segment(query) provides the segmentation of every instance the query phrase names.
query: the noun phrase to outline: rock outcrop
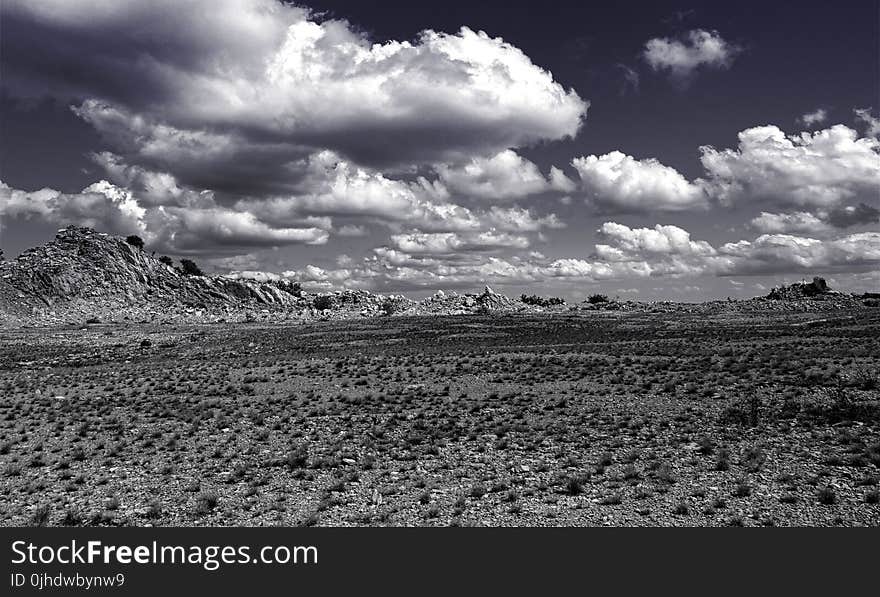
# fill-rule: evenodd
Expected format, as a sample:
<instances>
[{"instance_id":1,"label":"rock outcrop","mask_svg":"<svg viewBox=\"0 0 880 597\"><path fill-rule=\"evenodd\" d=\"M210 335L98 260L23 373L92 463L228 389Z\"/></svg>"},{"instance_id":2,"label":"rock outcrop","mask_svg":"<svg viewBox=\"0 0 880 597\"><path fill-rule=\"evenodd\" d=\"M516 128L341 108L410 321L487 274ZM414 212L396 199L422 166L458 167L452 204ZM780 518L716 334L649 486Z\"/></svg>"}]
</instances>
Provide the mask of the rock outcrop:
<instances>
[{"instance_id":1,"label":"rock outcrop","mask_svg":"<svg viewBox=\"0 0 880 597\"><path fill-rule=\"evenodd\" d=\"M54 241L22 253L17 259L0 262L0 313L4 319L34 320L127 319L156 319L174 313L186 314L211 313L216 315L249 309L277 309L294 307L301 302L301 294L294 285L286 281L260 282L222 277L188 276L121 238L97 232L88 228L69 227L59 230Z\"/></svg>"},{"instance_id":2,"label":"rock outcrop","mask_svg":"<svg viewBox=\"0 0 880 597\"><path fill-rule=\"evenodd\" d=\"M805 282L795 283L787 286L783 285L772 289L766 298L772 300L799 300L808 298L839 294L829 288L824 278L818 277L814 277L812 282Z\"/></svg>"}]
</instances>

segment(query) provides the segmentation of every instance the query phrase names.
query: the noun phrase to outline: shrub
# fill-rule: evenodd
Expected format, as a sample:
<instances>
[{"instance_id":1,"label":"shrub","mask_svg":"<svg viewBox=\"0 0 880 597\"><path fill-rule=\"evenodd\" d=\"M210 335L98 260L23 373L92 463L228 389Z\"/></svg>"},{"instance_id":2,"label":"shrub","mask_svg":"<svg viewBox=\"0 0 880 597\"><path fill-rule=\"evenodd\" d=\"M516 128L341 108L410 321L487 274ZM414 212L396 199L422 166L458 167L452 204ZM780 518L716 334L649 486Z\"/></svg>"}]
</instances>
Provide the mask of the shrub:
<instances>
[{"instance_id":1,"label":"shrub","mask_svg":"<svg viewBox=\"0 0 880 597\"><path fill-rule=\"evenodd\" d=\"M44 504L37 507L30 518L28 526L43 527L48 524L51 510L49 504Z\"/></svg>"},{"instance_id":2,"label":"shrub","mask_svg":"<svg viewBox=\"0 0 880 597\"><path fill-rule=\"evenodd\" d=\"M520 300L526 304L540 306L544 307L565 304L565 299L558 297L543 297L536 295L530 295L522 294Z\"/></svg>"},{"instance_id":3,"label":"shrub","mask_svg":"<svg viewBox=\"0 0 880 597\"><path fill-rule=\"evenodd\" d=\"M607 295L598 294L594 294L589 296L587 300L590 304L594 304L607 303L608 299Z\"/></svg>"},{"instance_id":4,"label":"shrub","mask_svg":"<svg viewBox=\"0 0 880 597\"><path fill-rule=\"evenodd\" d=\"M144 242L142 238L136 235L131 235L126 237L126 242L130 245L139 249L143 249L144 245Z\"/></svg>"},{"instance_id":5,"label":"shrub","mask_svg":"<svg viewBox=\"0 0 880 597\"><path fill-rule=\"evenodd\" d=\"M482 498L487 492L486 488L483 484L479 483L471 488L470 492L470 496L477 499Z\"/></svg>"},{"instance_id":6,"label":"shrub","mask_svg":"<svg viewBox=\"0 0 880 597\"><path fill-rule=\"evenodd\" d=\"M733 495L737 497L747 497L751 495L752 489L750 485L744 480L740 480L737 485L733 491Z\"/></svg>"},{"instance_id":7,"label":"shrub","mask_svg":"<svg viewBox=\"0 0 880 597\"><path fill-rule=\"evenodd\" d=\"M313 304L315 309L320 311L327 310L332 308L334 303L333 297L330 295L320 295L315 297Z\"/></svg>"},{"instance_id":8,"label":"shrub","mask_svg":"<svg viewBox=\"0 0 880 597\"><path fill-rule=\"evenodd\" d=\"M583 488L581 479L573 476L568 479L566 485L566 493L570 495L578 495L583 492Z\"/></svg>"},{"instance_id":9,"label":"shrub","mask_svg":"<svg viewBox=\"0 0 880 597\"><path fill-rule=\"evenodd\" d=\"M189 276L204 276L204 274L197 264L193 261L189 259L184 259L179 260L181 265L183 274Z\"/></svg>"},{"instance_id":10,"label":"shrub","mask_svg":"<svg viewBox=\"0 0 880 597\"><path fill-rule=\"evenodd\" d=\"M166 255L163 255L159 257L159 261L164 264L168 266L173 266L173 262L172 258Z\"/></svg>"},{"instance_id":11,"label":"shrub","mask_svg":"<svg viewBox=\"0 0 880 597\"><path fill-rule=\"evenodd\" d=\"M210 513L217 506L218 500L217 494L212 492L203 492L198 495L196 499L196 514L200 514L202 515Z\"/></svg>"},{"instance_id":12,"label":"shrub","mask_svg":"<svg viewBox=\"0 0 880 597\"><path fill-rule=\"evenodd\" d=\"M306 467L308 459L308 448L304 443L293 447L287 456L287 465L292 469L300 469Z\"/></svg>"},{"instance_id":13,"label":"shrub","mask_svg":"<svg viewBox=\"0 0 880 597\"><path fill-rule=\"evenodd\" d=\"M399 306L399 302L391 298L385 298L381 304L380 308L384 315L388 316L392 315L397 311Z\"/></svg>"},{"instance_id":14,"label":"shrub","mask_svg":"<svg viewBox=\"0 0 880 597\"><path fill-rule=\"evenodd\" d=\"M836 495L834 491L831 487L825 487L820 489L818 493L818 499L821 504L826 505L832 505L836 503L837 499Z\"/></svg>"}]
</instances>

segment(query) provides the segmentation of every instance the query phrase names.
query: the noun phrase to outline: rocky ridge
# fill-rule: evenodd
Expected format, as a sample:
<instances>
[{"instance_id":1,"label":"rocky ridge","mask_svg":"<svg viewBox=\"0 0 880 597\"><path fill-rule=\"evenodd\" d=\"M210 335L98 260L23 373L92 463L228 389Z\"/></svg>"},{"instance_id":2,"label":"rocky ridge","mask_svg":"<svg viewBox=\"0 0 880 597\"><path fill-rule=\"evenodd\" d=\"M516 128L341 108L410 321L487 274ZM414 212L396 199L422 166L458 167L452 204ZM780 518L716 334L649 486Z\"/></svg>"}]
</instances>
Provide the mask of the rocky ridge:
<instances>
[{"instance_id":1,"label":"rocky ridge","mask_svg":"<svg viewBox=\"0 0 880 597\"><path fill-rule=\"evenodd\" d=\"M188 275L122 238L79 227L69 227L59 230L55 240L24 252L14 260L0 260L0 325L11 326L127 322L139 323L183 321L193 323L335 319L400 315L458 315L483 313L610 312L623 311L672 312L826 311L842 307L879 307L880 300L867 296L859 297L829 290L823 278L773 289L766 297L740 301L715 301L706 303L644 302L609 300L574 304L533 304L513 299L486 286L482 293L463 294L440 291L420 302L401 295L383 295L361 290L345 290L328 293L309 293L290 280L257 280L240 277Z\"/></svg>"},{"instance_id":2,"label":"rocky ridge","mask_svg":"<svg viewBox=\"0 0 880 597\"><path fill-rule=\"evenodd\" d=\"M24 252L15 260L0 260L0 325L54 325L68 323L136 322L184 320L190 322L206 322L366 317L387 315L458 314L497 311L539 311L500 294L488 287L480 294L437 293L421 302L398 295L377 294L362 290L345 290L328 293L309 293L290 280L256 280L239 277L188 275L122 238L81 227L72 226L59 230L54 241Z\"/></svg>"}]
</instances>

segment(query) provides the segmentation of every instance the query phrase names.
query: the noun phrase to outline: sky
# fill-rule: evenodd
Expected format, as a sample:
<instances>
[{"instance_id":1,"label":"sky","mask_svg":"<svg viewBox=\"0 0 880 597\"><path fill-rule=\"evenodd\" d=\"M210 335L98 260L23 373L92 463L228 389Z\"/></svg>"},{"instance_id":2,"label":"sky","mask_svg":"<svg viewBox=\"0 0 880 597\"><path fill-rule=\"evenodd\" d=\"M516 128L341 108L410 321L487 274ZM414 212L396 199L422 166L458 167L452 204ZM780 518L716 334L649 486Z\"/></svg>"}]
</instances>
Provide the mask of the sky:
<instances>
[{"instance_id":1,"label":"sky","mask_svg":"<svg viewBox=\"0 0 880 597\"><path fill-rule=\"evenodd\" d=\"M58 228L77 223L115 234L138 234L156 254L193 258L208 272L253 277L288 277L316 290L351 288L419 296L442 290L473 291L488 285L507 294L558 295L575 301L597 292L628 299L693 301L765 294L771 286L821 275L842 291L878 291L880 282L880 2L632 2L624 3L460 1L433 3L318 0L293 5L272 0L4 0L0 10L0 242L7 259L51 239Z\"/></svg>"}]
</instances>

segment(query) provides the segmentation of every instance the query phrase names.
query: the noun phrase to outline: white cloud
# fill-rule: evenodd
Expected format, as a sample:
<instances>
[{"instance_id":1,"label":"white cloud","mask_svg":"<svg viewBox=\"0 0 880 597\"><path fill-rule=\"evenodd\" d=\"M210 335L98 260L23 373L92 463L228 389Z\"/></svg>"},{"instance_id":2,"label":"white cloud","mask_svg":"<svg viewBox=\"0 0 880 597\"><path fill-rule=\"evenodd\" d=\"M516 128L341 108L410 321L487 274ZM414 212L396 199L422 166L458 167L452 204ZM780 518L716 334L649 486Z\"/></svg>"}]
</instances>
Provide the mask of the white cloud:
<instances>
[{"instance_id":1,"label":"white cloud","mask_svg":"<svg viewBox=\"0 0 880 597\"><path fill-rule=\"evenodd\" d=\"M880 191L880 142L870 138L858 138L857 132L841 124L812 133L788 136L776 126L764 126L747 129L739 133L739 148L719 151L710 146L701 147L701 161L707 173L707 179L701 182L714 197L726 204L748 201L771 201L780 205L831 207L847 199L863 198L874 202Z\"/></svg>"},{"instance_id":2,"label":"white cloud","mask_svg":"<svg viewBox=\"0 0 880 597\"><path fill-rule=\"evenodd\" d=\"M791 213L776 213L762 212L749 223L751 227L763 233L787 233L791 232L810 233L816 233L827 232L830 228L825 222L811 213L802 211Z\"/></svg>"},{"instance_id":3,"label":"white cloud","mask_svg":"<svg viewBox=\"0 0 880 597\"><path fill-rule=\"evenodd\" d=\"M815 125L823 123L827 120L827 111L822 108L815 109L815 111L803 114L798 120L800 123L809 128Z\"/></svg>"},{"instance_id":4,"label":"white cloud","mask_svg":"<svg viewBox=\"0 0 880 597\"><path fill-rule=\"evenodd\" d=\"M30 193L12 188L0 181L0 215L25 218L36 216L59 225L75 224L117 234L140 234L152 249L175 253L208 254L234 254L244 252L254 247L266 247L291 244L324 244L328 238L327 231L313 227L295 228L270 226L248 211L239 211L203 202L197 207L143 205L130 191L118 187L107 181L100 181L87 187L80 193L67 194L49 188Z\"/></svg>"},{"instance_id":5,"label":"white cloud","mask_svg":"<svg viewBox=\"0 0 880 597\"><path fill-rule=\"evenodd\" d=\"M80 193L69 194L46 188L33 192L27 192L13 188L0 181L0 216L28 218L35 217L57 224L75 224L97 228L114 234L129 234L142 233L146 230L145 218L146 212L128 191L117 187L106 181L101 181L88 186Z\"/></svg>"},{"instance_id":6,"label":"white cloud","mask_svg":"<svg viewBox=\"0 0 880 597\"><path fill-rule=\"evenodd\" d=\"M679 80L687 79L700 67L720 69L729 67L741 48L724 40L717 31L709 31L698 29L690 31L680 39L654 38L646 42L642 57L655 71L666 70Z\"/></svg>"},{"instance_id":7,"label":"white cloud","mask_svg":"<svg viewBox=\"0 0 880 597\"><path fill-rule=\"evenodd\" d=\"M656 225L653 229L645 228L633 228L613 222L606 222L599 229L599 237L611 244L596 245L599 255L610 260L619 260L624 257L631 258L635 256L641 257L647 254L660 255L685 255L708 256L714 255L715 251L710 244L704 241L693 241L687 231L679 227L671 225Z\"/></svg>"},{"instance_id":8,"label":"white cloud","mask_svg":"<svg viewBox=\"0 0 880 597\"><path fill-rule=\"evenodd\" d=\"M516 199L550 190L552 185L541 173L536 165L510 150L506 150L490 157L475 157L461 166L455 167L441 164L436 167L440 179L451 193L495 201ZM555 185L565 186L564 174L557 170L553 175Z\"/></svg>"},{"instance_id":9,"label":"white cloud","mask_svg":"<svg viewBox=\"0 0 880 597\"><path fill-rule=\"evenodd\" d=\"M457 255L463 252L492 250L504 248L524 249L529 247L530 243L529 239L524 236L491 230L486 232L474 233L424 233L418 232L392 235L391 240L395 248L401 252L412 255L414 254Z\"/></svg>"},{"instance_id":10,"label":"white cloud","mask_svg":"<svg viewBox=\"0 0 880 597\"><path fill-rule=\"evenodd\" d=\"M744 240L734 243L728 243L719 248L719 253L729 258L721 273L738 274L778 273L798 271L815 272L880 264L880 232L864 232L850 235L835 239L826 240L782 234L774 234L762 235L753 241Z\"/></svg>"},{"instance_id":11,"label":"white cloud","mask_svg":"<svg viewBox=\"0 0 880 597\"><path fill-rule=\"evenodd\" d=\"M676 170L653 159L639 160L617 151L600 156L592 155L573 159L572 164L580 176L582 189L591 203L606 211L675 211L706 207L706 197L699 186L690 182Z\"/></svg>"},{"instance_id":12,"label":"white cloud","mask_svg":"<svg viewBox=\"0 0 880 597\"><path fill-rule=\"evenodd\" d=\"M506 230L537 231L543 228L559 228L563 226L554 214L539 217L527 209L515 207L505 208L493 206L487 210L475 210L449 202L449 192L442 183L421 178L408 182L389 178L380 172L354 165L330 152L321 152L297 166L304 172L299 193L267 199L251 199L238 201L237 209L253 212L266 221L284 223L301 221L304 215L344 216L368 218L380 223L432 232L474 231L495 228Z\"/></svg>"},{"instance_id":13,"label":"white cloud","mask_svg":"<svg viewBox=\"0 0 880 597\"><path fill-rule=\"evenodd\" d=\"M344 20L322 20L307 9L271 0L158 0L147 2L136 0L66 2L57 0L9 0L3 3L4 18L17 33L7 41L22 57L4 77L11 94L36 95L48 90L61 98L88 97L77 112L106 136L129 163L154 169L160 159L164 169L188 185L219 189L225 175L216 166L229 165L264 170L269 181L253 180L253 184L281 184L290 174L283 166L289 161L321 149L331 149L361 163L401 164L451 162L577 134L589 104L554 81L552 74L533 63L522 51L501 39L465 27L454 34L425 30L412 41L373 42ZM34 40L40 40L39 52L33 52Z\"/></svg>"},{"instance_id":14,"label":"white cloud","mask_svg":"<svg viewBox=\"0 0 880 597\"><path fill-rule=\"evenodd\" d=\"M542 217L535 214L530 209L514 207L506 208L494 206L486 212L479 215L485 226L496 227L501 230L517 232L537 232L543 229L557 229L564 228L565 224L553 213Z\"/></svg>"}]
</instances>

